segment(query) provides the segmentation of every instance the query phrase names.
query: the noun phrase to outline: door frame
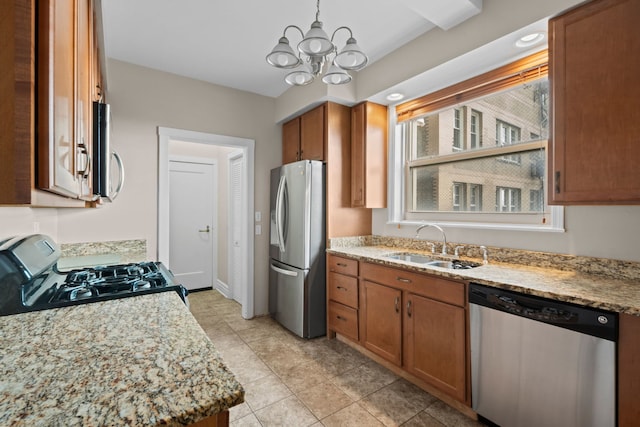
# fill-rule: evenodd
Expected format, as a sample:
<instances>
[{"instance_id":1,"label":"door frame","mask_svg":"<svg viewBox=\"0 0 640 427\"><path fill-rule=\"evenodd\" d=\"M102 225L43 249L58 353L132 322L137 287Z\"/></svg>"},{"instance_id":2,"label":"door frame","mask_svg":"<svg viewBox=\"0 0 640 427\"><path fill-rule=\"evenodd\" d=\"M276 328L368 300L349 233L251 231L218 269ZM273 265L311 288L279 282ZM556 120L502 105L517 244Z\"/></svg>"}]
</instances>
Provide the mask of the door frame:
<instances>
[{"instance_id":1,"label":"door frame","mask_svg":"<svg viewBox=\"0 0 640 427\"><path fill-rule=\"evenodd\" d=\"M218 210L219 206L218 199L218 160L213 158L176 155L169 155L168 162L186 163L207 165L212 166L214 176L213 177L215 184L211 190L210 196L214 199L211 222L212 231L211 235L212 241L212 258L210 261L212 265L212 285L215 289L215 284L218 274L218 249L217 245L218 233ZM170 266L168 263L169 259L167 257L167 265ZM170 238L167 241L170 246ZM166 194L170 197L169 193Z\"/></svg>"},{"instance_id":2,"label":"door frame","mask_svg":"<svg viewBox=\"0 0 640 427\"><path fill-rule=\"evenodd\" d=\"M255 140L251 139L214 134L159 126L157 130L158 136L158 251L157 256L159 261L169 263L169 255L169 141L174 140L223 146L241 149L245 157L244 180L246 184L246 191L244 203L246 214L243 219L243 235L245 239L244 267L245 276L242 281L244 289L242 291L242 317L246 319L253 318L255 313L254 292L254 250L255 240L253 232L253 218L255 194L254 186L255 164Z\"/></svg>"}]
</instances>

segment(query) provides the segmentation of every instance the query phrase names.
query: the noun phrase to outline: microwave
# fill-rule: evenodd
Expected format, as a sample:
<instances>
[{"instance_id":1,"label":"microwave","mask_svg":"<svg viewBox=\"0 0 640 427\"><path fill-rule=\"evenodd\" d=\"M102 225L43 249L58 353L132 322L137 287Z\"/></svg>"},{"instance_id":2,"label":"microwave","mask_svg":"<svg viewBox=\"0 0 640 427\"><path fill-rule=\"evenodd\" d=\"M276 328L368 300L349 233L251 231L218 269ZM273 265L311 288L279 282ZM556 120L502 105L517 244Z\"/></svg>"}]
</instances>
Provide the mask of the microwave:
<instances>
[{"instance_id":1,"label":"microwave","mask_svg":"<svg viewBox=\"0 0 640 427\"><path fill-rule=\"evenodd\" d=\"M104 200L111 202L117 197L121 190L124 182L124 168L121 157L110 147L111 131L111 114L110 105L102 102L93 102L93 189L94 195L99 196Z\"/></svg>"}]
</instances>

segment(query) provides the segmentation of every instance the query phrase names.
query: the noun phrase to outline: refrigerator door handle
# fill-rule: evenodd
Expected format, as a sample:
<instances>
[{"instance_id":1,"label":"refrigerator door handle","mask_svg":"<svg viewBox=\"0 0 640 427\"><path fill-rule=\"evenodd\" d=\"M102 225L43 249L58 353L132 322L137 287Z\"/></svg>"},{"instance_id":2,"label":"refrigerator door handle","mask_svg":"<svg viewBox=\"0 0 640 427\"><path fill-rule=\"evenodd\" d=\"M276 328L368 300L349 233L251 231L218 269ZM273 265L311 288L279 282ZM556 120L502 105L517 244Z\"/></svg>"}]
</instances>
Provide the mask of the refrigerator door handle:
<instances>
[{"instance_id":1,"label":"refrigerator door handle","mask_svg":"<svg viewBox=\"0 0 640 427\"><path fill-rule=\"evenodd\" d=\"M284 236L283 225L283 198L286 181L284 175L280 177L276 198L276 227L278 238L278 244L281 252L285 252Z\"/></svg>"},{"instance_id":2,"label":"refrigerator door handle","mask_svg":"<svg viewBox=\"0 0 640 427\"><path fill-rule=\"evenodd\" d=\"M295 277L299 276L297 272L283 269L276 266L272 263L270 265L271 269L281 274L289 276Z\"/></svg>"}]
</instances>

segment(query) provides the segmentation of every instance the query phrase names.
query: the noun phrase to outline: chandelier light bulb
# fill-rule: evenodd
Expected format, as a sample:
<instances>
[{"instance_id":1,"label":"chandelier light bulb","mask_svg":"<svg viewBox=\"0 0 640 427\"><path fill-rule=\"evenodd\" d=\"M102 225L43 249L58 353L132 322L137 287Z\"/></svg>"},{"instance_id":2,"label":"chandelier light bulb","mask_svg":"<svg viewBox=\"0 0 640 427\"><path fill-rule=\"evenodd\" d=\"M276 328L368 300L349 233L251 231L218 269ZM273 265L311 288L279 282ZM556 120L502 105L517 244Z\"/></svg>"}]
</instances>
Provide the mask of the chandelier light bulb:
<instances>
[{"instance_id":1,"label":"chandelier light bulb","mask_svg":"<svg viewBox=\"0 0 640 427\"><path fill-rule=\"evenodd\" d=\"M280 66L284 66L287 65L288 61L287 55L281 54L277 56L277 61Z\"/></svg>"},{"instance_id":2,"label":"chandelier light bulb","mask_svg":"<svg viewBox=\"0 0 640 427\"><path fill-rule=\"evenodd\" d=\"M309 47L312 52L317 53L319 52L322 46L322 44L317 40L311 40L309 44Z\"/></svg>"}]
</instances>

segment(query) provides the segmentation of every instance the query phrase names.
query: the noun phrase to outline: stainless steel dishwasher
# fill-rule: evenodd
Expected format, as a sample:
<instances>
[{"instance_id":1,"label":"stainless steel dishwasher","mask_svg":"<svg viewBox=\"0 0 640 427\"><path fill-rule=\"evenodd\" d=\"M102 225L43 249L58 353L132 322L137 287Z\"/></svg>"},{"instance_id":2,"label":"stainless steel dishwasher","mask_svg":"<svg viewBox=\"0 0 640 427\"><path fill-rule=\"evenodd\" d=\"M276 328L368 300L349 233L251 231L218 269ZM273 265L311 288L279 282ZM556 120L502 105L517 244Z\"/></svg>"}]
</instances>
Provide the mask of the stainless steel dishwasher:
<instances>
[{"instance_id":1,"label":"stainless steel dishwasher","mask_svg":"<svg viewBox=\"0 0 640 427\"><path fill-rule=\"evenodd\" d=\"M614 427L616 423L616 345L618 330L617 314L471 283L469 288L472 394L472 407L483 421L503 427L552 426L572 427Z\"/></svg>"}]
</instances>

